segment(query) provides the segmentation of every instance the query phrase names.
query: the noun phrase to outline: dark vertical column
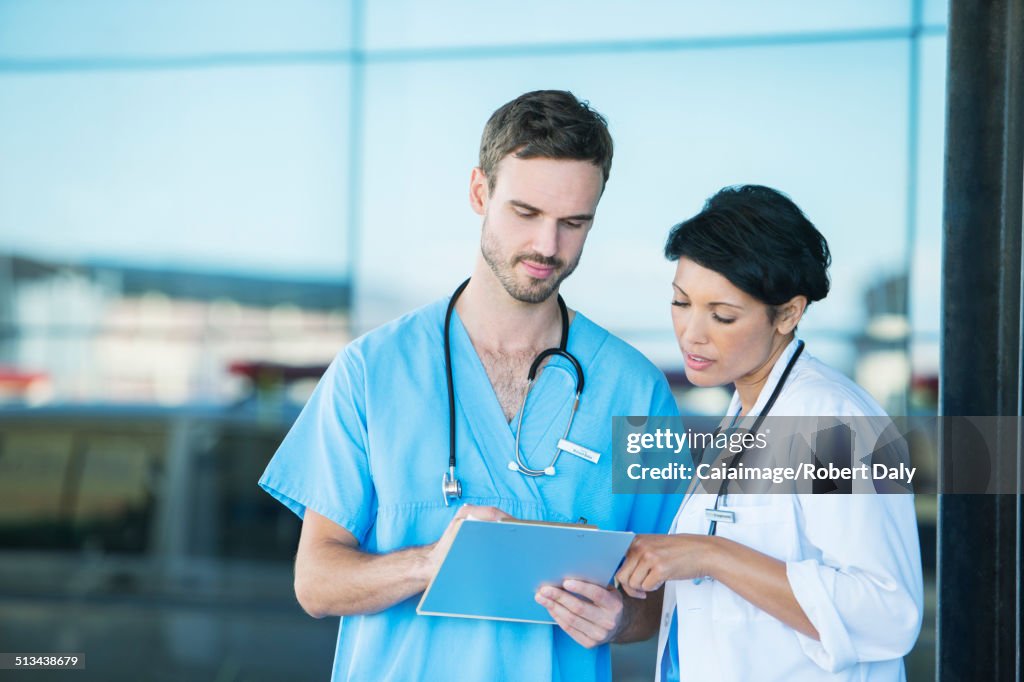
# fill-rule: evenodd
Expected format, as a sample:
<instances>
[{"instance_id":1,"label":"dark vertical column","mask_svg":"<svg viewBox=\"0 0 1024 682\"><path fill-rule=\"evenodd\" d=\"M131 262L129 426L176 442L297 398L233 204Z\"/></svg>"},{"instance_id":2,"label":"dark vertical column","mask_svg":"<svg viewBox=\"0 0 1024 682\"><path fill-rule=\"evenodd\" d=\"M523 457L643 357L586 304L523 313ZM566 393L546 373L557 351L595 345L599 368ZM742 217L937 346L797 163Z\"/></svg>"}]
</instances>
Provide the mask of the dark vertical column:
<instances>
[{"instance_id":1,"label":"dark vertical column","mask_svg":"<svg viewBox=\"0 0 1024 682\"><path fill-rule=\"evenodd\" d=\"M941 415L1019 415L1021 411L1021 324L1022 142L1022 48L1024 44L1024 0L952 0L949 28L949 55L944 208L944 294ZM937 675L941 680L1020 680L1020 595L1021 531L1019 495L945 495L939 498L938 640ZM943 438L939 479L943 490L956 490L952 470L973 465L971 448L952 448L950 440ZM1020 485L1020 442L1015 439L1017 451L994 461L997 474Z\"/></svg>"}]
</instances>

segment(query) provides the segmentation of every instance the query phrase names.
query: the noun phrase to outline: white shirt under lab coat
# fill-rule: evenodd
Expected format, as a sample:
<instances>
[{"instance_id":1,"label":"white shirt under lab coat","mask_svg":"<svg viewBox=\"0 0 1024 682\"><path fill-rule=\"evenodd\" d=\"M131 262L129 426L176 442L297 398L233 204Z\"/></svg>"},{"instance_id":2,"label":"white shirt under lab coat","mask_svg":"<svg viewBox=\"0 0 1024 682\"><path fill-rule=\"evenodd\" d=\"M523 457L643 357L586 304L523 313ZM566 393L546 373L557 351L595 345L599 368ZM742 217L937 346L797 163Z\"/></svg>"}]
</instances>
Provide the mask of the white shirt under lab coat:
<instances>
[{"instance_id":1,"label":"white shirt under lab coat","mask_svg":"<svg viewBox=\"0 0 1024 682\"><path fill-rule=\"evenodd\" d=\"M918 533L912 495L730 494L719 507L736 512L736 523L718 523L716 533L785 562L788 580L796 598L822 639L815 642L748 602L718 581L669 581L666 585L659 640L658 677L673 609L678 609L678 646L681 680L892 681L906 679L902 657L911 649L919 633L923 608L923 590ZM770 413L774 416L874 416L886 413L862 388L803 350ZM708 533L705 510L714 505L714 494L696 493L684 499L669 533ZM759 414L796 349L795 339L779 358L750 415ZM735 394L728 414L736 414L741 406Z\"/></svg>"}]
</instances>

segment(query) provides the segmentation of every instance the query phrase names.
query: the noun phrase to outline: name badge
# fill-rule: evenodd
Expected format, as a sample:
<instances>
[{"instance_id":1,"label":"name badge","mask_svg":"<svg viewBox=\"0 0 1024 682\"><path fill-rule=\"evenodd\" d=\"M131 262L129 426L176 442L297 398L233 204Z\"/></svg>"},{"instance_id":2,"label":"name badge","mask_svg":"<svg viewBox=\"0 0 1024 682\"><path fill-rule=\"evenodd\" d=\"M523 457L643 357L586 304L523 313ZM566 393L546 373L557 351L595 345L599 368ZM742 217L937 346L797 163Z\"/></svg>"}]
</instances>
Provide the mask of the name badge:
<instances>
[{"instance_id":1,"label":"name badge","mask_svg":"<svg viewBox=\"0 0 1024 682\"><path fill-rule=\"evenodd\" d=\"M592 463L598 463L601 454L565 439L560 439L557 444L558 449L583 459Z\"/></svg>"},{"instance_id":2,"label":"name badge","mask_svg":"<svg viewBox=\"0 0 1024 682\"><path fill-rule=\"evenodd\" d=\"M713 521L731 523L735 523L736 518L735 513L731 511L709 508L705 510L706 519Z\"/></svg>"}]
</instances>

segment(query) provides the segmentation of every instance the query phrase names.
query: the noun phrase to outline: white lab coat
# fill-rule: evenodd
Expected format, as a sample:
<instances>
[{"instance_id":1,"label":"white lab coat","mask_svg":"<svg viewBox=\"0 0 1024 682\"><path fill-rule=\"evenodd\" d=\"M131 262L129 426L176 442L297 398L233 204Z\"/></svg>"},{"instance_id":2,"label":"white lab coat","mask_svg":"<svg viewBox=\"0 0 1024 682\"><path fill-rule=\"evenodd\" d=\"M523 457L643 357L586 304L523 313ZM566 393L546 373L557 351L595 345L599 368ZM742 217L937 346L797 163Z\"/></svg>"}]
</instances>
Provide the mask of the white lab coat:
<instances>
[{"instance_id":1,"label":"white lab coat","mask_svg":"<svg viewBox=\"0 0 1024 682\"><path fill-rule=\"evenodd\" d=\"M918 534L912 495L731 494L719 508L736 512L736 523L718 523L716 533L786 562L787 576L794 595L820 635L821 641L810 639L762 611L716 581L671 581L666 584L656 669L659 676L673 610L678 610L678 645L681 680L720 681L905 680L902 657L912 648L920 629L924 602ZM884 416L882 408L854 382L809 355L806 348L791 372L770 415ZM705 510L714 505L714 495L696 492L683 500L669 533L708 533ZM794 340L778 360L750 415L759 414L797 347ZM736 414L741 406L735 394L728 414Z\"/></svg>"}]
</instances>

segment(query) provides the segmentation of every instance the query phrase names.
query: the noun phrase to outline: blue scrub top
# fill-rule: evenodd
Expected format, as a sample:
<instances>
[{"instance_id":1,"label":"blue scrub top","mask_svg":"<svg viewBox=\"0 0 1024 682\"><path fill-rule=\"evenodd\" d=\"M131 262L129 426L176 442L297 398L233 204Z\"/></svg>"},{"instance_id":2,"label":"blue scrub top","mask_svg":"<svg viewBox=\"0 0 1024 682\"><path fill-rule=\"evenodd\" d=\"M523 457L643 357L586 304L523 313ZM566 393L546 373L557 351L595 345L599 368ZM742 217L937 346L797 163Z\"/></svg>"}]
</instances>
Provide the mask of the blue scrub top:
<instances>
[{"instance_id":1,"label":"blue scrub top","mask_svg":"<svg viewBox=\"0 0 1024 682\"><path fill-rule=\"evenodd\" d=\"M457 504L447 507L442 500L441 479L448 466L449 424L443 347L444 299L408 314L353 341L335 358L261 478L259 485L301 517L308 507L350 531L366 552L382 552L436 542L455 513ZM599 528L665 534L679 504L680 496L611 494L611 416L679 414L663 374L633 348L577 313L570 327L568 349L583 365L586 383L569 439L602 454L597 465L563 452L556 465L557 476L532 478L507 469L514 452L516 418L507 422L486 373L457 314L452 317L451 338L456 401L457 475L463 486L462 503L494 506L522 519L573 522L582 517ZM556 626L416 615L419 594L380 613L341 618L332 680L610 680L611 674L609 646L586 650ZM566 360L554 356L536 380L523 419L521 445L527 466L547 467L567 423L574 393L574 373Z\"/></svg>"}]
</instances>

